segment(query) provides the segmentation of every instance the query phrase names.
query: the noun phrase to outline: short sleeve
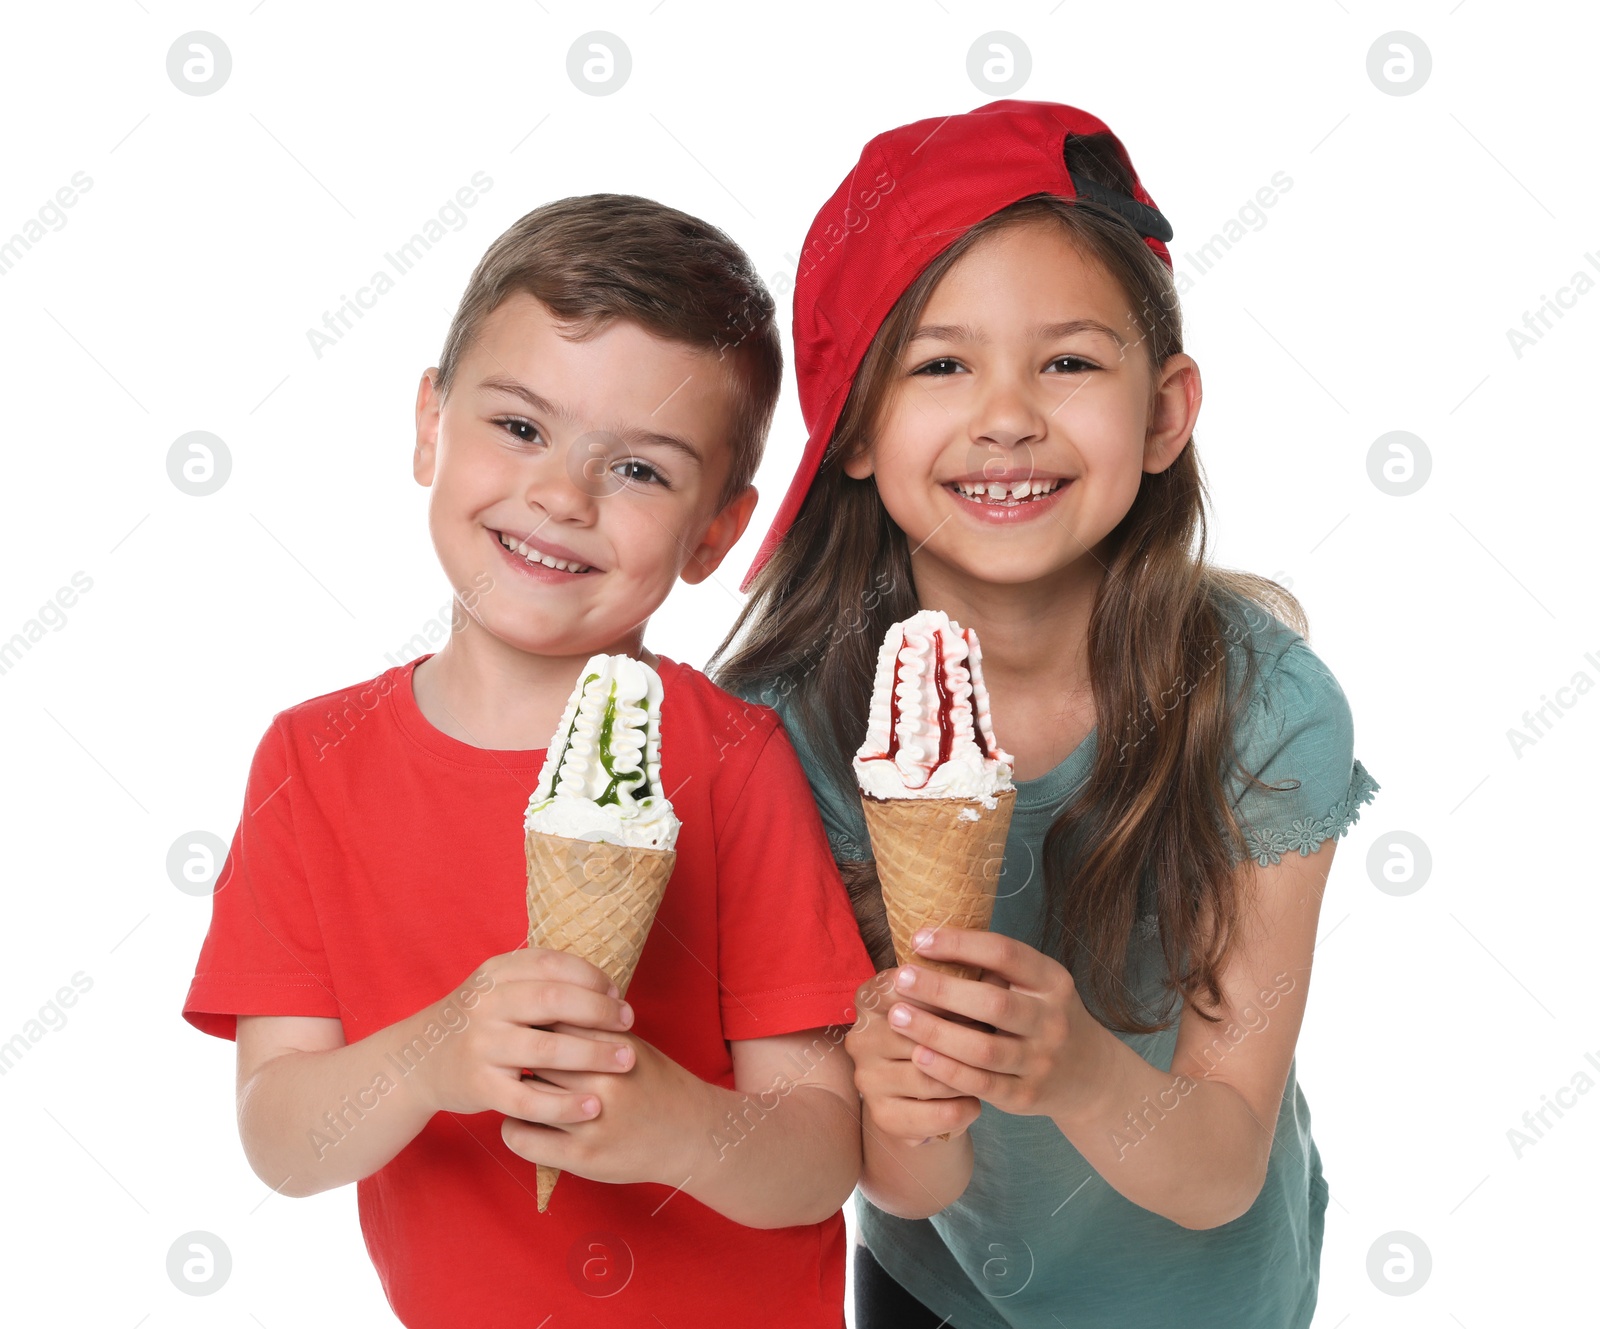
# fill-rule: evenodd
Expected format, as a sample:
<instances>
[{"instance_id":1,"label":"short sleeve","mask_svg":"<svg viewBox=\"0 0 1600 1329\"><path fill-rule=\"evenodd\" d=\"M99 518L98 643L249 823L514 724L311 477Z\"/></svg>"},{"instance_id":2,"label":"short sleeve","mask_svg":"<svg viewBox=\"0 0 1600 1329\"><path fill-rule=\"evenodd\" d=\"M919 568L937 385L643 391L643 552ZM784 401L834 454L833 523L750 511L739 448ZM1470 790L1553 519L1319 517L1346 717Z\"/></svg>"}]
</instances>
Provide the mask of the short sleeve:
<instances>
[{"instance_id":1,"label":"short sleeve","mask_svg":"<svg viewBox=\"0 0 1600 1329\"><path fill-rule=\"evenodd\" d=\"M1278 863L1290 851L1308 857L1327 839L1342 836L1359 817L1360 806L1372 799L1379 787L1353 754L1353 720L1347 700L1334 676L1303 640L1297 638L1283 652L1260 662L1253 696L1242 717L1238 746L1239 768L1232 773L1231 799L1244 833L1247 853L1263 867ZM1251 774L1271 788L1250 784L1240 772Z\"/></svg>"},{"instance_id":2,"label":"short sleeve","mask_svg":"<svg viewBox=\"0 0 1600 1329\"><path fill-rule=\"evenodd\" d=\"M200 1031L231 1040L237 1037L236 1016L241 1014L340 1017L321 934L295 830L294 808L299 784L280 722L276 719L259 743L251 765L241 817L212 897L212 917L182 1013Z\"/></svg>"},{"instance_id":3,"label":"short sleeve","mask_svg":"<svg viewBox=\"0 0 1600 1329\"><path fill-rule=\"evenodd\" d=\"M721 1010L725 1038L735 1041L853 1023L855 990L874 973L802 767L782 727L774 723L730 807L717 818L716 836Z\"/></svg>"}]
</instances>

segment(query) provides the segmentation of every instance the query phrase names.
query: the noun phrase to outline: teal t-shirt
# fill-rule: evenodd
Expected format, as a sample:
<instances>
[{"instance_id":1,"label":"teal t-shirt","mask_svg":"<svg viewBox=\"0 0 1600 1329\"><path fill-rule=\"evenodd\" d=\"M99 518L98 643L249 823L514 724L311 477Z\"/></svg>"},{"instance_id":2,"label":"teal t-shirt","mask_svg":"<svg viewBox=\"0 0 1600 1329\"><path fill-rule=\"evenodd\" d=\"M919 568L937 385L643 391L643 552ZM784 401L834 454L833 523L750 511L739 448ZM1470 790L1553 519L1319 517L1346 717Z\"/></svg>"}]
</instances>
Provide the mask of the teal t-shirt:
<instances>
[{"instance_id":1,"label":"teal t-shirt","mask_svg":"<svg viewBox=\"0 0 1600 1329\"><path fill-rule=\"evenodd\" d=\"M1304 1329L1315 1307L1327 1190L1295 1064L1291 1061L1263 1190L1245 1215L1213 1230L1189 1230L1126 1199L1103 1180L1048 1117L1010 1115L986 1104L970 1129L975 1162L971 1182L959 1200L928 1220L900 1220L856 1196L862 1238L890 1275L955 1329L1267 1329ZM1266 866L1288 853L1312 854L1326 838L1343 835L1378 787L1354 756L1350 707L1334 677L1298 634L1261 611L1242 613L1225 655L1233 678L1251 649L1258 669L1251 701L1240 709L1236 740L1242 766L1270 785L1298 782L1291 790L1262 791L1235 777L1231 794L1252 858ZM1097 736L1093 732L1059 766L1037 779L1019 782L991 929L1037 945L1041 906L1040 863L1046 829L1092 771ZM780 710L805 768L839 862L872 856L858 794L835 786L779 693L751 691L748 696ZM1176 999L1166 992L1156 921L1146 892L1130 954L1129 985L1148 1011L1177 1011ZM1117 1036L1163 1072L1170 1069L1178 1032L1177 1019L1163 1033Z\"/></svg>"}]
</instances>

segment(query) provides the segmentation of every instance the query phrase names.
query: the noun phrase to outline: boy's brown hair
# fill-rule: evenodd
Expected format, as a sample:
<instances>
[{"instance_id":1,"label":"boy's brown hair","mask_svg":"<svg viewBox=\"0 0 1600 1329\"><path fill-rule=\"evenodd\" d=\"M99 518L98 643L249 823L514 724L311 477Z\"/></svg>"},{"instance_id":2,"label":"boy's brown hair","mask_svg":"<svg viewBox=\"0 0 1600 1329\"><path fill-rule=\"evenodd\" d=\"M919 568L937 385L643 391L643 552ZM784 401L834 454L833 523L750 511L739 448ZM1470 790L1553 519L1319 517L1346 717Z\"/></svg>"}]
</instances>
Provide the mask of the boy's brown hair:
<instances>
[{"instance_id":1,"label":"boy's brown hair","mask_svg":"<svg viewBox=\"0 0 1600 1329\"><path fill-rule=\"evenodd\" d=\"M583 341L618 319L627 320L664 339L715 354L729 364L735 394L730 472L717 501L719 508L750 484L760 462L781 383L783 361L773 300L745 252L718 227L653 200L624 194L594 194L561 199L528 212L493 242L473 272L448 331L434 387L442 401L449 394L462 359L485 319L508 297L520 291L537 298L568 328L564 334Z\"/></svg>"}]
</instances>

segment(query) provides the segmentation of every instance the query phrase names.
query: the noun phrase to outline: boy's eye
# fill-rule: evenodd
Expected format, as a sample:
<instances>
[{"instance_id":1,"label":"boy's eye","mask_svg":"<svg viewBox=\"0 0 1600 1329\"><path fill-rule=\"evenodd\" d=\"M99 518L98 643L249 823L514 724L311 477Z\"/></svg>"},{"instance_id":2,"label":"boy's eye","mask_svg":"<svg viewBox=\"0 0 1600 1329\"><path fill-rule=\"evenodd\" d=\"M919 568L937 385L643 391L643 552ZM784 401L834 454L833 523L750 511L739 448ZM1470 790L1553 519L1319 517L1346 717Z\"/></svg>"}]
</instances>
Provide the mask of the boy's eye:
<instances>
[{"instance_id":1,"label":"boy's eye","mask_svg":"<svg viewBox=\"0 0 1600 1329\"><path fill-rule=\"evenodd\" d=\"M932 360L913 371L914 375L945 376L958 372L962 367L959 361L951 357L939 357Z\"/></svg>"},{"instance_id":2,"label":"boy's eye","mask_svg":"<svg viewBox=\"0 0 1600 1329\"><path fill-rule=\"evenodd\" d=\"M509 431L518 441L529 443L543 441L539 433L538 427L525 419L517 418L503 418L493 422Z\"/></svg>"},{"instance_id":3,"label":"boy's eye","mask_svg":"<svg viewBox=\"0 0 1600 1329\"><path fill-rule=\"evenodd\" d=\"M1046 372L1053 370L1060 373L1075 373L1096 370L1098 366L1084 358L1073 355L1063 355L1052 359L1046 367Z\"/></svg>"},{"instance_id":4,"label":"boy's eye","mask_svg":"<svg viewBox=\"0 0 1600 1329\"><path fill-rule=\"evenodd\" d=\"M637 458L629 458L615 464L612 470L627 483L657 483L664 487L670 487L663 475L650 464Z\"/></svg>"}]
</instances>

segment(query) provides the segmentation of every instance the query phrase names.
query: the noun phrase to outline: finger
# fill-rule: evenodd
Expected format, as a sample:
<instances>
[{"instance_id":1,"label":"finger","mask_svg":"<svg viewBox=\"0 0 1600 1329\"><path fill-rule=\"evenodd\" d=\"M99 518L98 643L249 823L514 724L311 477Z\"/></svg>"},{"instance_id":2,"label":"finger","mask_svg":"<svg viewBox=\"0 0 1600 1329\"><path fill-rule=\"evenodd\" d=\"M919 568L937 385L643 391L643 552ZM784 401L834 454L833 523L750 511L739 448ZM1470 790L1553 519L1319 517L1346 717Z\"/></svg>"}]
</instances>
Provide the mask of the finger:
<instances>
[{"instance_id":1,"label":"finger","mask_svg":"<svg viewBox=\"0 0 1600 1329\"><path fill-rule=\"evenodd\" d=\"M501 1136L508 1149L528 1161L543 1164L549 1163L549 1151L543 1147L548 1142L553 1142L564 1133L558 1129L537 1125L532 1125L513 1116L504 1116L501 1123Z\"/></svg>"},{"instance_id":2,"label":"finger","mask_svg":"<svg viewBox=\"0 0 1600 1329\"><path fill-rule=\"evenodd\" d=\"M861 1097L880 1098L936 1099L959 1096L958 1092L930 1077L911 1061L909 1055L904 1059L880 1059L868 1064L857 1064L853 1081ZM908 1044L908 1049L914 1050L915 1044Z\"/></svg>"},{"instance_id":3,"label":"finger","mask_svg":"<svg viewBox=\"0 0 1600 1329\"><path fill-rule=\"evenodd\" d=\"M1035 1033L1042 1014L1039 999L1025 992L1019 992L1009 987L955 976L915 965L906 965L896 972L896 992L914 998L924 1011L935 1007L941 1014L949 1013L1024 1036Z\"/></svg>"},{"instance_id":4,"label":"finger","mask_svg":"<svg viewBox=\"0 0 1600 1329\"><path fill-rule=\"evenodd\" d=\"M913 1044L888 1023L887 1007L873 1015L869 1023L856 1025L846 1036L845 1047L857 1065L884 1059L906 1060L910 1057Z\"/></svg>"},{"instance_id":5,"label":"finger","mask_svg":"<svg viewBox=\"0 0 1600 1329\"><path fill-rule=\"evenodd\" d=\"M894 973L894 992L897 998L914 998L920 1008L934 1011L969 1025L988 1025L1021 1035L1036 1033L1041 1014L1038 997L998 984L987 984L976 979L963 979L915 964L907 964Z\"/></svg>"},{"instance_id":6,"label":"finger","mask_svg":"<svg viewBox=\"0 0 1600 1329\"><path fill-rule=\"evenodd\" d=\"M1006 1032L988 1032L963 1026L930 1013L898 1003L890 1012L888 1020L917 1044L943 1053L972 1067L1000 1073L1015 1074L1021 1065L1025 1045L1023 1040ZM914 1049L912 1056L912 1064L920 1064Z\"/></svg>"},{"instance_id":7,"label":"finger","mask_svg":"<svg viewBox=\"0 0 1600 1329\"><path fill-rule=\"evenodd\" d=\"M587 1071L569 1071L541 1068L538 1073L540 1079L569 1094L581 1096L585 1094L593 1094L598 1087L596 1082Z\"/></svg>"},{"instance_id":8,"label":"finger","mask_svg":"<svg viewBox=\"0 0 1600 1329\"><path fill-rule=\"evenodd\" d=\"M603 1038L576 1036L550 1029L517 1027L508 1041L506 1064L542 1072L549 1069L616 1073L630 1069L636 1060L633 1048L627 1043Z\"/></svg>"},{"instance_id":9,"label":"finger","mask_svg":"<svg viewBox=\"0 0 1600 1329\"><path fill-rule=\"evenodd\" d=\"M586 1026L569 1024L564 1022L557 1021L543 1026L553 1032L568 1035L574 1037L596 1040L604 1039L613 1042L619 1041L607 1031L597 1030Z\"/></svg>"},{"instance_id":10,"label":"finger","mask_svg":"<svg viewBox=\"0 0 1600 1329\"><path fill-rule=\"evenodd\" d=\"M616 1031L627 1030L633 1022L632 1009L626 1002L589 988L564 982L542 980L509 983L506 987L501 1014L520 1024L543 1026L559 1023Z\"/></svg>"},{"instance_id":11,"label":"finger","mask_svg":"<svg viewBox=\"0 0 1600 1329\"><path fill-rule=\"evenodd\" d=\"M496 1109L520 1120L554 1126L570 1125L593 1120L601 1112L601 1100L596 1094L567 1092L564 1088L532 1080L507 1081L505 1095L497 1095Z\"/></svg>"},{"instance_id":12,"label":"finger","mask_svg":"<svg viewBox=\"0 0 1600 1329\"><path fill-rule=\"evenodd\" d=\"M508 1149L529 1162L569 1170L569 1156L575 1139L571 1130L557 1126L532 1123L508 1115L501 1121L501 1136Z\"/></svg>"},{"instance_id":13,"label":"finger","mask_svg":"<svg viewBox=\"0 0 1600 1329\"><path fill-rule=\"evenodd\" d=\"M873 1086L873 1090L876 1094L919 1100L948 1099L961 1096L960 1092L934 1079L909 1059L885 1063Z\"/></svg>"},{"instance_id":14,"label":"finger","mask_svg":"<svg viewBox=\"0 0 1600 1329\"><path fill-rule=\"evenodd\" d=\"M1034 948L1001 933L944 926L918 930L914 942L917 952L929 958L971 965L998 974L1013 986L1035 993L1052 990L1067 973L1063 966Z\"/></svg>"},{"instance_id":15,"label":"finger","mask_svg":"<svg viewBox=\"0 0 1600 1329\"><path fill-rule=\"evenodd\" d=\"M864 1123L864 1129L888 1138L917 1143L944 1134L955 1134L965 1131L979 1115L981 1104L969 1095L957 1098L927 1101L912 1099L889 1098L877 1101L871 1106L870 1121Z\"/></svg>"},{"instance_id":16,"label":"finger","mask_svg":"<svg viewBox=\"0 0 1600 1329\"><path fill-rule=\"evenodd\" d=\"M937 1081L970 1096L1004 1109L1011 1100L1011 1090L1018 1082L1014 1076L975 1067L928 1047L919 1047L913 1059L924 1072Z\"/></svg>"},{"instance_id":17,"label":"finger","mask_svg":"<svg viewBox=\"0 0 1600 1329\"><path fill-rule=\"evenodd\" d=\"M851 1032L851 1038L870 1040L869 1049L881 1055L902 1058L910 1057L911 1045L887 1018L894 1005L901 1003L948 1018L965 1019L932 1003L898 991L890 981L884 999L866 1021L855 1026ZM887 976L892 981L900 970L887 971Z\"/></svg>"},{"instance_id":18,"label":"finger","mask_svg":"<svg viewBox=\"0 0 1600 1329\"><path fill-rule=\"evenodd\" d=\"M876 974L858 987L855 998L856 1020L855 1028L859 1029L875 1021L895 997L894 986L895 969L891 968Z\"/></svg>"},{"instance_id":19,"label":"finger","mask_svg":"<svg viewBox=\"0 0 1600 1329\"><path fill-rule=\"evenodd\" d=\"M615 985L602 969L576 955L540 947L528 947L512 954L517 958L513 970L508 976L511 980L524 979L543 979L567 983L591 989L599 993L615 995Z\"/></svg>"},{"instance_id":20,"label":"finger","mask_svg":"<svg viewBox=\"0 0 1600 1329\"><path fill-rule=\"evenodd\" d=\"M870 1029L853 1031L851 1038L860 1051L854 1054L863 1058L874 1056L890 1059L905 1059L910 1057L912 1046L903 1033L894 1026L887 1018L890 1007L886 1006L883 1011L875 1015L873 1025Z\"/></svg>"}]
</instances>

